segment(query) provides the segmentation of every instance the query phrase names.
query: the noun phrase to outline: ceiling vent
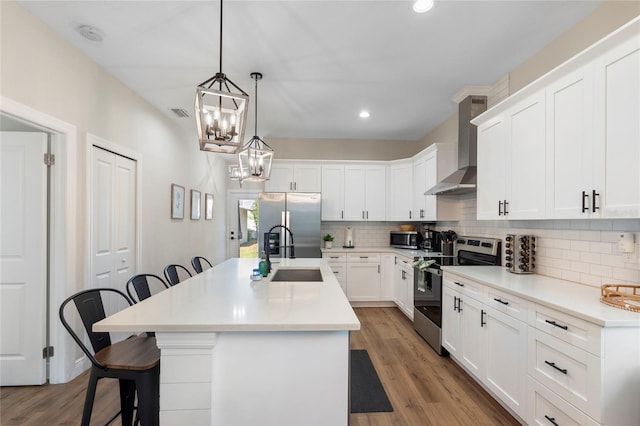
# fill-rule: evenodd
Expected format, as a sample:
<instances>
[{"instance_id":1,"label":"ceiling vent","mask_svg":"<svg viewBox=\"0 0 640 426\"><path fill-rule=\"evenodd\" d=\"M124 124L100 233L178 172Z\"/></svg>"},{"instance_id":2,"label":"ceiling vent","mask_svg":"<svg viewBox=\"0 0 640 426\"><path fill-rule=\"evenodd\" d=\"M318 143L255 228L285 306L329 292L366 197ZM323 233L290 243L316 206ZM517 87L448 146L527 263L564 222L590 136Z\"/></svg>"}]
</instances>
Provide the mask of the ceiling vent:
<instances>
[{"instance_id":1,"label":"ceiling vent","mask_svg":"<svg viewBox=\"0 0 640 426\"><path fill-rule=\"evenodd\" d=\"M174 108L170 110L177 116L181 118L186 118L190 117L189 113L186 110L178 108Z\"/></svg>"}]
</instances>

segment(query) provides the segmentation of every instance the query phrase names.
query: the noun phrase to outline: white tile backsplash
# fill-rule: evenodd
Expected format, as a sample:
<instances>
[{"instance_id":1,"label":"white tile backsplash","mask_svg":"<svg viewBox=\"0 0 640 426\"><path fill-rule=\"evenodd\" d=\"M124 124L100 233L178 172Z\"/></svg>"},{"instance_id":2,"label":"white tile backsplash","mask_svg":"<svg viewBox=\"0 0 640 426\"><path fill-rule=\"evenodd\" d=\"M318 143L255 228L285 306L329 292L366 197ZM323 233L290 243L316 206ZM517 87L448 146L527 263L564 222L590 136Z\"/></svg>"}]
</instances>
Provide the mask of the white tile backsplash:
<instances>
[{"instance_id":1,"label":"white tile backsplash","mask_svg":"<svg viewBox=\"0 0 640 426\"><path fill-rule=\"evenodd\" d=\"M476 202L474 194L460 196L462 219L457 222L439 222L435 228L439 230L452 229L461 235L490 237L504 239L507 234L531 234L536 236L536 266L538 274L564 279L598 287L602 284L627 283L636 284L640 281L640 219L600 220L545 220L523 221L476 221ZM344 237L344 227L349 226L353 228L356 247L389 247L389 231L398 229L399 222L322 222L322 234L330 233L335 236L334 246L342 246ZM633 232L636 238L635 251L629 261L625 254L619 252L617 244L620 232Z\"/></svg>"}]
</instances>

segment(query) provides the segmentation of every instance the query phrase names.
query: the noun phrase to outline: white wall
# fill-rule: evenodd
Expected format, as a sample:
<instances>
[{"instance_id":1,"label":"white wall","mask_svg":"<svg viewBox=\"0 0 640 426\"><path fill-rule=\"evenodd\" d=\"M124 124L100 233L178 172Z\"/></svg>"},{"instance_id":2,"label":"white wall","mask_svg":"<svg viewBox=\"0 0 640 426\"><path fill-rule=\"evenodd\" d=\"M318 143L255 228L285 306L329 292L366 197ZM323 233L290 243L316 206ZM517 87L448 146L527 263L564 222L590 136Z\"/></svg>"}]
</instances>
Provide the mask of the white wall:
<instances>
[{"instance_id":1,"label":"white wall","mask_svg":"<svg viewBox=\"0 0 640 426\"><path fill-rule=\"evenodd\" d=\"M86 285L86 241L87 221L85 191L86 169L86 134L90 133L141 154L142 178L142 264L137 268L141 272L149 272L161 275L165 264L175 262L187 265L193 255L202 255L217 263L225 259L224 227L226 220L226 165L218 155L202 153L198 149L195 134L186 134L165 116L59 37L15 2L4 1L0 3L1 42L0 95L71 124L77 126L77 162L78 166L77 187L77 241L78 253L75 288L80 289ZM214 221L191 221L187 211L183 221L170 220L170 186L172 182L184 186L188 195L190 189L201 190L203 202L205 192L214 194Z\"/></svg>"}]
</instances>

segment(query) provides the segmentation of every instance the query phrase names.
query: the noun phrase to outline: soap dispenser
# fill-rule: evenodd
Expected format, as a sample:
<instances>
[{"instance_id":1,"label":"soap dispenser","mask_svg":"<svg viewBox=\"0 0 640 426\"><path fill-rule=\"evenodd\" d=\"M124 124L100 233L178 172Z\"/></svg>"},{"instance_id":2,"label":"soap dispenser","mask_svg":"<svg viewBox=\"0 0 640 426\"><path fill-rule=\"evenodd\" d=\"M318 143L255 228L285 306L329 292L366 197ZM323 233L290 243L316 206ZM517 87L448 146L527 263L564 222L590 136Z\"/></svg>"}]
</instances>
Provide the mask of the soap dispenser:
<instances>
[{"instance_id":1,"label":"soap dispenser","mask_svg":"<svg viewBox=\"0 0 640 426\"><path fill-rule=\"evenodd\" d=\"M267 261L266 256L266 252L262 250L261 256L261 260L259 264L259 270L263 277L267 277L268 275L269 270Z\"/></svg>"}]
</instances>

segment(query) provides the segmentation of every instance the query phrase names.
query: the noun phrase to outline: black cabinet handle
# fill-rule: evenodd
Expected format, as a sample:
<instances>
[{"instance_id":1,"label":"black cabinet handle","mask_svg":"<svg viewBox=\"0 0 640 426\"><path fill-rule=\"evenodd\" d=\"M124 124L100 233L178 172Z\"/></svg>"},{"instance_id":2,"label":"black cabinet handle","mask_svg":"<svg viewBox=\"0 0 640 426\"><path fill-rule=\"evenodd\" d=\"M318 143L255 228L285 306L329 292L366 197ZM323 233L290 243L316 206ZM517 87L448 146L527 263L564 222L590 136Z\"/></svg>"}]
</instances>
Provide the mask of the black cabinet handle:
<instances>
[{"instance_id":1,"label":"black cabinet handle","mask_svg":"<svg viewBox=\"0 0 640 426\"><path fill-rule=\"evenodd\" d=\"M481 310L481 326L482 328L485 324L486 326L486 321L484 319L485 314L486 316L486 312L483 310Z\"/></svg>"},{"instance_id":2,"label":"black cabinet handle","mask_svg":"<svg viewBox=\"0 0 640 426\"><path fill-rule=\"evenodd\" d=\"M463 310L461 304L462 306L462 301L464 301L460 298L458 298L458 312L461 312Z\"/></svg>"},{"instance_id":3,"label":"black cabinet handle","mask_svg":"<svg viewBox=\"0 0 640 426\"><path fill-rule=\"evenodd\" d=\"M502 212L502 202L503 201L499 200L498 210L498 214L500 217L503 213Z\"/></svg>"},{"instance_id":4,"label":"black cabinet handle","mask_svg":"<svg viewBox=\"0 0 640 426\"><path fill-rule=\"evenodd\" d=\"M507 200L504 200L504 213L502 213L506 216L509 213L507 209L508 204L509 204Z\"/></svg>"},{"instance_id":5,"label":"black cabinet handle","mask_svg":"<svg viewBox=\"0 0 640 426\"><path fill-rule=\"evenodd\" d=\"M588 198L588 193L587 195L586 191L582 191L582 213L586 212L590 209L586 206L586 202L585 202Z\"/></svg>"},{"instance_id":6,"label":"black cabinet handle","mask_svg":"<svg viewBox=\"0 0 640 426\"><path fill-rule=\"evenodd\" d=\"M557 422L556 423L555 418L550 417L546 415L544 417L552 424L556 426L559 426Z\"/></svg>"},{"instance_id":7,"label":"black cabinet handle","mask_svg":"<svg viewBox=\"0 0 640 426\"><path fill-rule=\"evenodd\" d=\"M509 303L497 298L494 298L493 300L498 302L504 305L508 305Z\"/></svg>"},{"instance_id":8,"label":"black cabinet handle","mask_svg":"<svg viewBox=\"0 0 640 426\"><path fill-rule=\"evenodd\" d=\"M457 311L457 301L458 297L456 296L454 296L454 311Z\"/></svg>"},{"instance_id":9,"label":"black cabinet handle","mask_svg":"<svg viewBox=\"0 0 640 426\"><path fill-rule=\"evenodd\" d=\"M557 366L556 365L554 362L550 362L545 360L544 362L548 365L552 367L557 370L566 375L567 373L567 369L562 369Z\"/></svg>"},{"instance_id":10,"label":"black cabinet handle","mask_svg":"<svg viewBox=\"0 0 640 426\"><path fill-rule=\"evenodd\" d=\"M559 324L554 321L549 320L545 320L545 322L562 329L564 330L568 330L568 326L562 325Z\"/></svg>"},{"instance_id":11,"label":"black cabinet handle","mask_svg":"<svg viewBox=\"0 0 640 426\"><path fill-rule=\"evenodd\" d=\"M454 282L455 284L461 287L464 287L464 284L458 282Z\"/></svg>"},{"instance_id":12,"label":"black cabinet handle","mask_svg":"<svg viewBox=\"0 0 640 426\"><path fill-rule=\"evenodd\" d=\"M592 212L594 213L600 208L596 206L596 196L600 196L601 195L594 190L592 192Z\"/></svg>"}]
</instances>

